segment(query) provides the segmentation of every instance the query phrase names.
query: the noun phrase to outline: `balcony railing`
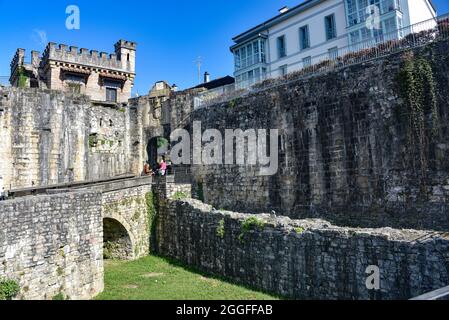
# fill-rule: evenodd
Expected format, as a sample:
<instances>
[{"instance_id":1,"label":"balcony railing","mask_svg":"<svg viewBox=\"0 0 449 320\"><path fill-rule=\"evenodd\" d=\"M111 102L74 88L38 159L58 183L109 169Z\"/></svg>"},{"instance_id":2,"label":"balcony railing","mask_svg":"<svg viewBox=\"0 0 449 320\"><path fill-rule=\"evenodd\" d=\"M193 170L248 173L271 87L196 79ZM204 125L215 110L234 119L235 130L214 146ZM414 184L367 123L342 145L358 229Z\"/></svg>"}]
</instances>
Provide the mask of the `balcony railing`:
<instances>
[{"instance_id":1,"label":"balcony railing","mask_svg":"<svg viewBox=\"0 0 449 320\"><path fill-rule=\"evenodd\" d=\"M320 74L353 65L358 64L406 50L422 46L437 41L449 39L449 13L437 18L428 20L383 34L376 38L356 43L345 47L338 48L338 53L325 51L327 52L312 57L304 66L302 61L294 72L289 73L285 76L277 77L272 76L265 80L255 84L251 81L236 84L236 90L208 101L201 106L205 107L216 104L223 103L242 96L264 90L313 75Z\"/></svg>"}]
</instances>

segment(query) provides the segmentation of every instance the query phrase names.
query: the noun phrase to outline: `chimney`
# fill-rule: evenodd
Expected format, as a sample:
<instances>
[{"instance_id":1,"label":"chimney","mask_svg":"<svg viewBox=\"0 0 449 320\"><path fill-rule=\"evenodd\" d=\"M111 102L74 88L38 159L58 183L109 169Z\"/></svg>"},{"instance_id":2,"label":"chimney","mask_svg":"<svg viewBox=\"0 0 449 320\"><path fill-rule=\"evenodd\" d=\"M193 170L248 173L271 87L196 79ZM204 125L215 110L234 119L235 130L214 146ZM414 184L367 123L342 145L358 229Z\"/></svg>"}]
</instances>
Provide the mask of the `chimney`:
<instances>
[{"instance_id":1,"label":"chimney","mask_svg":"<svg viewBox=\"0 0 449 320\"><path fill-rule=\"evenodd\" d=\"M279 8L279 13L283 14L289 11L289 7L285 6L283 7L280 9Z\"/></svg>"},{"instance_id":2,"label":"chimney","mask_svg":"<svg viewBox=\"0 0 449 320\"><path fill-rule=\"evenodd\" d=\"M207 72L205 72L204 77L204 83L206 83L210 82L210 74Z\"/></svg>"},{"instance_id":3,"label":"chimney","mask_svg":"<svg viewBox=\"0 0 449 320\"><path fill-rule=\"evenodd\" d=\"M177 92L178 90L178 86L175 84L172 85L172 90L173 92Z\"/></svg>"}]
</instances>

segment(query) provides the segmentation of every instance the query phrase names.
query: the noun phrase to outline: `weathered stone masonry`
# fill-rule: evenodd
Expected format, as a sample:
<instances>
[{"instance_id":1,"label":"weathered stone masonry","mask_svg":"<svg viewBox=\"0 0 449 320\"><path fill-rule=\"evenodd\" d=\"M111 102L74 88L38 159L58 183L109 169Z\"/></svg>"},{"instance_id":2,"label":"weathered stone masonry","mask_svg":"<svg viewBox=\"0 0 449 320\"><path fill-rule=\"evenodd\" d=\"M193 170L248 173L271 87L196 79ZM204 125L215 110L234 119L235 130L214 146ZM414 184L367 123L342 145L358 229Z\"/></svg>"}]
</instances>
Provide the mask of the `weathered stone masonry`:
<instances>
[{"instance_id":1,"label":"weathered stone masonry","mask_svg":"<svg viewBox=\"0 0 449 320\"><path fill-rule=\"evenodd\" d=\"M91 299L103 290L103 258L136 259L149 254L150 225L147 201L147 195L152 191L152 182L150 177L145 177L115 182L97 184L83 189L46 195L28 196L0 202L0 277L16 280L21 287L20 298L28 299L51 299L60 293L70 299Z\"/></svg>"},{"instance_id":2,"label":"weathered stone masonry","mask_svg":"<svg viewBox=\"0 0 449 320\"><path fill-rule=\"evenodd\" d=\"M18 281L21 290L19 298L28 299L51 299L60 293L71 299L88 299L103 291L103 237L101 203L101 194L97 192L71 192L58 194L26 197L8 201L0 202L1 225L0 232L0 277L4 277Z\"/></svg>"},{"instance_id":3,"label":"weathered stone masonry","mask_svg":"<svg viewBox=\"0 0 449 320\"><path fill-rule=\"evenodd\" d=\"M449 230L449 143L448 139L449 105L448 85L449 81L449 42L442 41L414 50L412 59L409 53L402 53L306 79L291 79L279 83L271 88L231 101L195 111L190 120L201 121L203 131L207 129L219 129L223 133L225 129L280 129L279 148L279 170L276 175L267 177L258 176L259 168L255 166L194 166L191 171L197 184L202 184L206 202L218 207L237 211L268 212L275 210L280 215L286 215L294 218L313 217L323 217L341 225L376 227L386 226L404 228ZM414 125L406 120L409 114L401 92L401 82L398 78L408 60L415 61L422 59L432 67L439 122L434 123L429 108L425 105L424 125L424 140L428 144L408 143L407 138ZM419 151L422 147L427 166L424 170L420 165ZM431 137L432 126L440 129L437 137Z\"/></svg>"},{"instance_id":4,"label":"weathered stone masonry","mask_svg":"<svg viewBox=\"0 0 449 320\"><path fill-rule=\"evenodd\" d=\"M159 212L157 241L159 254L176 259L207 272L221 275L238 282L271 292L298 299L407 299L446 286L449 282L449 239L445 236L423 231L383 229L361 229L336 227L323 220L291 220L285 217L273 217L269 215L252 215L215 210L210 206L195 200L176 201L168 200ZM367 277L366 270L369 265L379 266L381 273L381 291L368 290L366 286ZM259 228L254 226L247 232L243 232L242 225L250 217L256 217L265 221L265 227Z\"/></svg>"},{"instance_id":5,"label":"weathered stone masonry","mask_svg":"<svg viewBox=\"0 0 449 320\"><path fill-rule=\"evenodd\" d=\"M135 130L135 113L127 108L113 108L92 104L86 96L69 94L56 91L37 89L4 88L0 90L0 149L0 173L7 189L14 188L48 185L66 182L97 179L132 173L139 174L142 164L134 161L140 161L137 154L132 149L136 141L141 141L140 131Z\"/></svg>"},{"instance_id":6,"label":"weathered stone masonry","mask_svg":"<svg viewBox=\"0 0 449 320\"><path fill-rule=\"evenodd\" d=\"M102 193L102 213L105 231L104 238L105 244L104 246L106 258L126 259L131 260L140 258L149 254L150 224L150 220L147 202L148 194L152 192L152 179L149 177L143 177L120 182L94 186L93 189Z\"/></svg>"}]
</instances>

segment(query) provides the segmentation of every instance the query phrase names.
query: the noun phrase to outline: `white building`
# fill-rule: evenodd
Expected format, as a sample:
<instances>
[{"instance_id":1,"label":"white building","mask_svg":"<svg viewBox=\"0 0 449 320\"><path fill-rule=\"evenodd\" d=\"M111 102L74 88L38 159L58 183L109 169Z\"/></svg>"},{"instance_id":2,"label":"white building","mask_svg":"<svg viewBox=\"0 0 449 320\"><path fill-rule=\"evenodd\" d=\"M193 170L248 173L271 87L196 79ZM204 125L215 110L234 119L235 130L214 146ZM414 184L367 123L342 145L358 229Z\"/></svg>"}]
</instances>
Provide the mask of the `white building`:
<instances>
[{"instance_id":1,"label":"white building","mask_svg":"<svg viewBox=\"0 0 449 320\"><path fill-rule=\"evenodd\" d=\"M346 48L371 41L376 42L399 38L405 34L398 29L437 17L436 12L431 0L307 0L292 9L282 8L279 15L233 38L235 45L231 47L235 60L236 87L246 87L268 77L276 77L308 66L316 62L315 58L323 55L331 59L339 55L339 49Z\"/></svg>"}]
</instances>

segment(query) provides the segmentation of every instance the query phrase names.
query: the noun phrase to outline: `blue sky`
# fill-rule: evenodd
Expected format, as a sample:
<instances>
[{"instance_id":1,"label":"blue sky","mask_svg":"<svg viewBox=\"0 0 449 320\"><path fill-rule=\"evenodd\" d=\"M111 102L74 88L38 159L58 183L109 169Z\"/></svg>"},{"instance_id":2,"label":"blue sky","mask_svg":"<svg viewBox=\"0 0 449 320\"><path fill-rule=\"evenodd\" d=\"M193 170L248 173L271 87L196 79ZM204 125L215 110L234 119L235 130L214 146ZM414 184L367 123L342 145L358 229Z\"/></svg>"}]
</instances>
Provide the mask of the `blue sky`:
<instances>
[{"instance_id":1,"label":"blue sky","mask_svg":"<svg viewBox=\"0 0 449 320\"><path fill-rule=\"evenodd\" d=\"M143 94L147 93L154 81L165 80L171 84L175 83L181 88L187 88L197 84L197 72L195 61L198 56L202 56L203 64L202 71L208 71L213 79L233 73L232 57L229 48L232 43L232 37L276 15L278 9L285 5L291 7L299 4L302 0L189 0L155 1L151 0L133 1L122 1L112 0L106 1L90 0L54 1L0 0L0 76L9 76L9 62L18 47L26 48L28 54L31 49L43 51L45 42L49 41L108 52L113 52L113 44L121 38L138 42L137 63L137 77L134 91ZM81 17L81 30L69 30L65 29L66 7L72 4L79 6ZM440 14L449 12L449 0L434 0Z\"/></svg>"}]
</instances>

